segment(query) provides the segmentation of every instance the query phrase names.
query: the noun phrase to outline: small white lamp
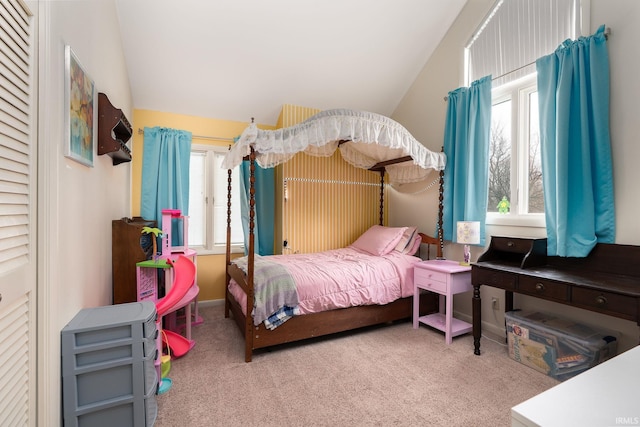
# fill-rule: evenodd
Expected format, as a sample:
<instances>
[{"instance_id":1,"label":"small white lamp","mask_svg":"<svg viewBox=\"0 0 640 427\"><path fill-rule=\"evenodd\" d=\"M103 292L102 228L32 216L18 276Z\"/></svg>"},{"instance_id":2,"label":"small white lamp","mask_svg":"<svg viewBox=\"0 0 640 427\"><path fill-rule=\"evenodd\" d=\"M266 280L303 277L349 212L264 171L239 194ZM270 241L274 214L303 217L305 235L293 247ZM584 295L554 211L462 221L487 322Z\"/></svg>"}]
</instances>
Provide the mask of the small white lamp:
<instances>
[{"instance_id":1,"label":"small white lamp","mask_svg":"<svg viewBox=\"0 0 640 427\"><path fill-rule=\"evenodd\" d=\"M464 261L460 262L460 265L464 265L466 266L470 265L470 244L480 244L480 221L457 221L457 243L464 243Z\"/></svg>"}]
</instances>

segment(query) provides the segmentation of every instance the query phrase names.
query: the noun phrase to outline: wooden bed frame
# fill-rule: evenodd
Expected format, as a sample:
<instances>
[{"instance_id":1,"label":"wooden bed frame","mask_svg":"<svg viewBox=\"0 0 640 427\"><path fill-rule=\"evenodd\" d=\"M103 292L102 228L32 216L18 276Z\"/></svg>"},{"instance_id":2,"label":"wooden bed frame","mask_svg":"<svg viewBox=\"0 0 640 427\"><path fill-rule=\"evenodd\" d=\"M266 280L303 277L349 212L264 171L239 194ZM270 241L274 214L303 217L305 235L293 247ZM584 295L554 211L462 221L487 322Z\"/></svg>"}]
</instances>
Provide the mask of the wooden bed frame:
<instances>
[{"instance_id":1,"label":"wooden bed frame","mask_svg":"<svg viewBox=\"0 0 640 427\"><path fill-rule=\"evenodd\" d=\"M248 268L247 275L231 261L231 171L228 172L228 194L225 301L225 319L231 312L245 339L245 361L250 363L254 350L325 335L406 319L412 317L412 297L402 298L385 305L372 305L351 307L293 317L275 329L269 330L262 324L255 326L251 315L243 314L252 312L254 298L253 281L254 253L255 179L254 175L256 154L252 147L248 160L250 164L250 195ZM442 232L443 180L444 171L440 171L438 231L438 239L419 232L423 244L436 245L436 258L442 258L443 246ZM410 160L410 156L380 163L369 169L380 172L381 179L380 198L380 225L383 225L383 206L385 166ZM229 279L234 279L247 295L245 312L229 291ZM421 312L427 313L438 311L438 295L428 293L422 295Z\"/></svg>"}]
</instances>

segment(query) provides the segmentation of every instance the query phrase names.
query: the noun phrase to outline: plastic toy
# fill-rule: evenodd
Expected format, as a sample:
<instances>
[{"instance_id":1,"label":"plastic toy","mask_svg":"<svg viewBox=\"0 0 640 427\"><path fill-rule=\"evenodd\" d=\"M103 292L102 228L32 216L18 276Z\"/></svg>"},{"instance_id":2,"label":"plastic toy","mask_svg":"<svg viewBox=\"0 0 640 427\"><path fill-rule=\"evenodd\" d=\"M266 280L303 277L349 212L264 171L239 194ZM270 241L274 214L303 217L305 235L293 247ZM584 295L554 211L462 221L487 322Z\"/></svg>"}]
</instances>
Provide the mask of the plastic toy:
<instances>
[{"instance_id":1,"label":"plastic toy","mask_svg":"<svg viewBox=\"0 0 640 427\"><path fill-rule=\"evenodd\" d=\"M190 303L191 299L187 298L188 292L192 289L196 274L196 268L194 263L187 257L183 255L179 255L176 261L167 258L167 262L172 266L173 274L173 278L172 285L165 296L156 302L157 319L156 322L157 330L161 331L162 339L157 339L158 354L162 354L163 344L167 345L169 353L176 357L180 357L187 353L195 345L195 341L191 340L171 331L162 328L162 322L163 316L170 314ZM166 392L171 386L171 380L168 378L163 378L161 368L161 357L156 362L156 368L159 380L158 393L160 394Z\"/></svg>"}]
</instances>

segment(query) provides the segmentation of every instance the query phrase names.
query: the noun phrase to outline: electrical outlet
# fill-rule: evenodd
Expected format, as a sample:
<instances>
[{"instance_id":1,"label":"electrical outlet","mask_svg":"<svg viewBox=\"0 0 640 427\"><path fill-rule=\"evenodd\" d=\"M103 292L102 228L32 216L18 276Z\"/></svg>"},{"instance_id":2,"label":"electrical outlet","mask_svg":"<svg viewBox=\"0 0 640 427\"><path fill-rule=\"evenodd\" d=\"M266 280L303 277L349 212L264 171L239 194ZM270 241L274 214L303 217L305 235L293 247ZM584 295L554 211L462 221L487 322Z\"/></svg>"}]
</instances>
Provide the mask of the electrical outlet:
<instances>
[{"instance_id":1,"label":"electrical outlet","mask_svg":"<svg viewBox=\"0 0 640 427\"><path fill-rule=\"evenodd\" d=\"M492 309L494 310L498 310L500 306L499 305L499 299L495 297L492 297Z\"/></svg>"}]
</instances>

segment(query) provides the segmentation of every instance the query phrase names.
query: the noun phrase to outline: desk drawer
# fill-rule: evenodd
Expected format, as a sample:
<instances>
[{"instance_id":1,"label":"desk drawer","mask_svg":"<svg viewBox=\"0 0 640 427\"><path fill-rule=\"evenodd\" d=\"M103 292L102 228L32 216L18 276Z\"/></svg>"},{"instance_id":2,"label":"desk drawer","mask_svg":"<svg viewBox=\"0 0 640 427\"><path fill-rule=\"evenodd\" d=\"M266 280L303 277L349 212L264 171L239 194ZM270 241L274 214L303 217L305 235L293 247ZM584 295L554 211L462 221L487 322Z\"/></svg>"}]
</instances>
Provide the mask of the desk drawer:
<instances>
[{"instance_id":1,"label":"desk drawer","mask_svg":"<svg viewBox=\"0 0 640 427\"><path fill-rule=\"evenodd\" d=\"M572 303L577 306L582 306L582 307L617 317L636 321L637 317L637 311L638 303L636 298L619 294L574 286L572 290Z\"/></svg>"},{"instance_id":2,"label":"desk drawer","mask_svg":"<svg viewBox=\"0 0 640 427\"><path fill-rule=\"evenodd\" d=\"M495 250L499 251L526 254L530 252L532 248L532 239L524 239L504 237L498 237L494 236L491 241L491 245Z\"/></svg>"},{"instance_id":3,"label":"desk drawer","mask_svg":"<svg viewBox=\"0 0 640 427\"><path fill-rule=\"evenodd\" d=\"M422 289L424 289L440 293L446 293L447 289L447 274L426 269L418 268L414 268L414 281L415 285Z\"/></svg>"},{"instance_id":4,"label":"desk drawer","mask_svg":"<svg viewBox=\"0 0 640 427\"><path fill-rule=\"evenodd\" d=\"M486 285L511 291L515 291L519 277L515 274L478 267L474 266L472 269L472 283L475 285Z\"/></svg>"},{"instance_id":5,"label":"desk drawer","mask_svg":"<svg viewBox=\"0 0 640 427\"><path fill-rule=\"evenodd\" d=\"M520 276L518 284L518 292L542 298L555 300L561 302L569 302L570 294L569 290L571 288L565 284L549 280L534 277Z\"/></svg>"}]
</instances>

